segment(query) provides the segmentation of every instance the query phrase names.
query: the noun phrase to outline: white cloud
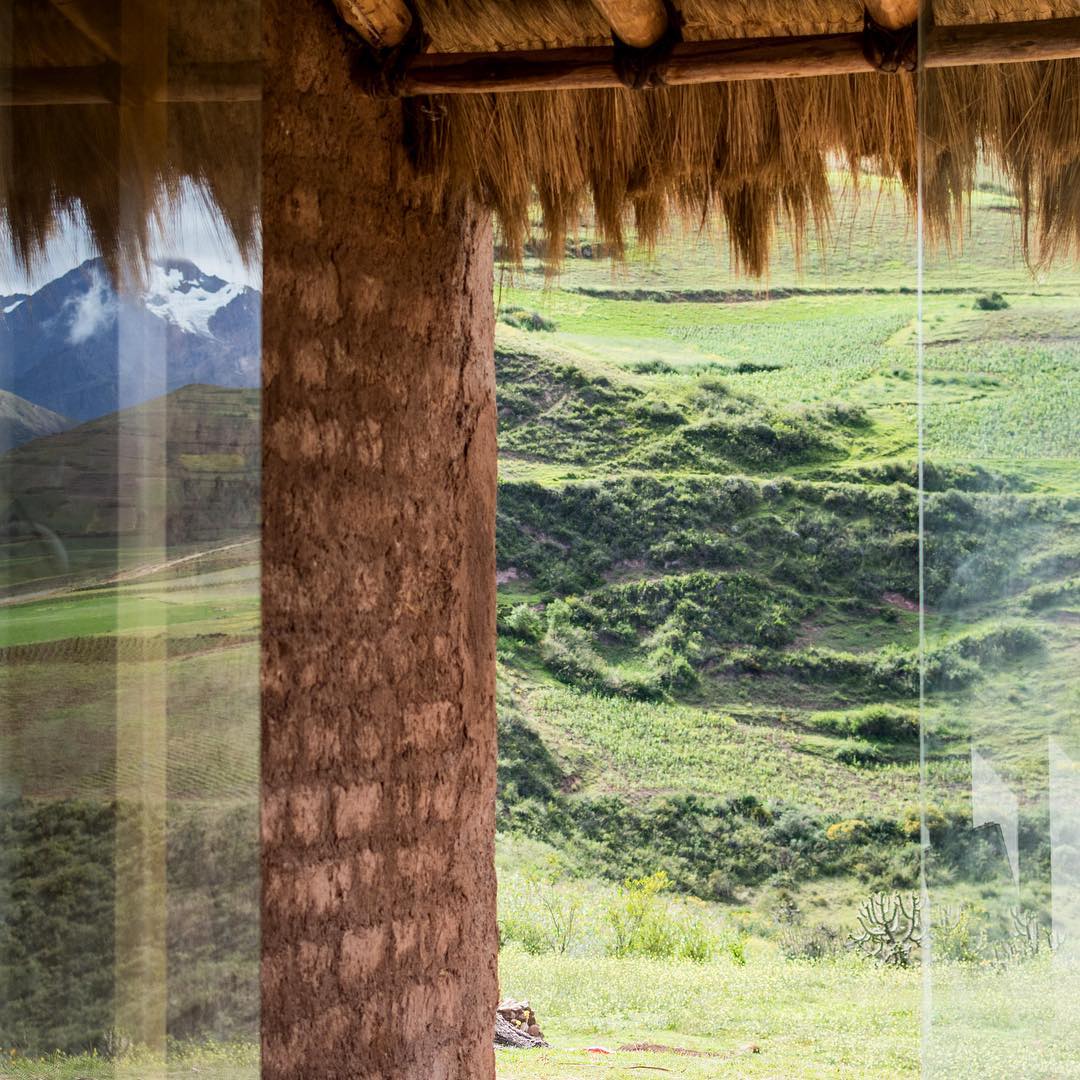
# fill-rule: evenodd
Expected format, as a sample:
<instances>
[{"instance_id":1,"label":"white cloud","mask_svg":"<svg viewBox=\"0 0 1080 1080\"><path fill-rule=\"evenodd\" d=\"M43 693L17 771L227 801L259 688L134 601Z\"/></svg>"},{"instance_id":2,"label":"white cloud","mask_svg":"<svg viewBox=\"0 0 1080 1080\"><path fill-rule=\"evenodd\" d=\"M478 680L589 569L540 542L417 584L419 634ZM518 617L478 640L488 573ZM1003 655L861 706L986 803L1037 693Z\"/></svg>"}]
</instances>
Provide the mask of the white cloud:
<instances>
[{"instance_id":1,"label":"white cloud","mask_svg":"<svg viewBox=\"0 0 1080 1080\"><path fill-rule=\"evenodd\" d=\"M117 312L115 298L103 279L96 275L88 291L66 305L74 309L74 314L69 328L67 338L70 345L78 345L115 321Z\"/></svg>"}]
</instances>

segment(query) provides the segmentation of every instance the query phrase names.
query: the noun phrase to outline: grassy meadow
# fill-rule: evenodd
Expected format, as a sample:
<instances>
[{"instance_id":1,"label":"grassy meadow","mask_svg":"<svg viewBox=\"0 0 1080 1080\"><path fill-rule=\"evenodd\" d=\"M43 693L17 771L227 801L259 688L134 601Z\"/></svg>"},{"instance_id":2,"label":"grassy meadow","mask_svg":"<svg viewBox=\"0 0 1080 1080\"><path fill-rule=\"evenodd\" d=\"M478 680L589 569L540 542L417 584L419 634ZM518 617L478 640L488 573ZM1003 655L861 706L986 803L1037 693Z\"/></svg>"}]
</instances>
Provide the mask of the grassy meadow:
<instances>
[{"instance_id":1,"label":"grassy meadow","mask_svg":"<svg viewBox=\"0 0 1080 1080\"><path fill-rule=\"evenodd\" d=\"M497 1053L501 1080L604 1076L897 1077L1008 1077L1076 1077L1074 1020L1055 1003L1075 1000L1078 976L1052 922L1051 866L1080 836L1068 819L1052 853L1048 739L1070 760L1080 754L1074 669L1080 642L1080 490L1076 462L1080 389L1080 272L1031 273L1011 256L1016 207L992 187L975 193L962 249L928 259L920 328L913 235L889 190L849 198L822 250L810 245L802 268L782 249L764 286L731 278L722 241L692 232L613 269L584 229L555 279L535 256L497 280L499 741L497 862L502 993L532 1002L551 1048ZM0 1076L57 1080L126 1076L257 1076L258 687L257 396L187 387L163 413L151 406L30 444L0 459L21 524L4 539L8 587L0 603L0 841ZM117 961L116 885L134 874L122 849L133 791L166 809L156 824L165 854L168 1062L124 1044L113 1001L127 974ZM170 425L159 543L144 543L111 461L125 423ZM884 964L852 945L861 906L873 895L916 895L924 862L931 910L929 971L918 946ZM995 776L996 818L972 794L972 748ZM139 694L138 735L121 723ZM1012 813L1016 830L976 827Z\"/></svg>"},{"instance_id":2,"label":"grassy meadow","mask_svg":"<svg viewBox=\"0 0 1080 1080\"><path fill-rule=\"evenodd\" d=\"M538 259L500 281L496 362L500 411L500 863L503 990L531 1000L555 1049L499 1056L504 1077L564 1077L602 1061L627 1077L650 1065L682 1075L915 1076L922 1051L930 1075L1036 1076L1071 1076L1073 1025L1052 1006L1075 983L1064 941L1051 965L1051 861L1080 839L1066 812L1051 855L1048 742L1077 754L1078 541L1077 395L1080 390L1080 277L1072 270L1035 275L1011 257L1015 211L1002 194L977 191L961 250L928 258L920 324L913 241L890 194L864 193L800 272L782 250L765 287L730 279L722 246L704 234L684 236L613 271L584 233L553 280ZM851 946L869 896L917 894L925 838L933 967L880 965ZM649 917L672 925L622 955L612 931L635 888L661 870L668 880ZM687 903L708 929L693 961L682 955ZM972 750L995 777L990 796L973 788ZM598 1056L582 1050L645 1043L670 1049ZM920 642L920 528L924 606ZM569 946L563 923L577 911ZM1022 944L1013 917L1028 921ZM920 403L924 458L919 476Z\"/></svg>"}]
</instances>

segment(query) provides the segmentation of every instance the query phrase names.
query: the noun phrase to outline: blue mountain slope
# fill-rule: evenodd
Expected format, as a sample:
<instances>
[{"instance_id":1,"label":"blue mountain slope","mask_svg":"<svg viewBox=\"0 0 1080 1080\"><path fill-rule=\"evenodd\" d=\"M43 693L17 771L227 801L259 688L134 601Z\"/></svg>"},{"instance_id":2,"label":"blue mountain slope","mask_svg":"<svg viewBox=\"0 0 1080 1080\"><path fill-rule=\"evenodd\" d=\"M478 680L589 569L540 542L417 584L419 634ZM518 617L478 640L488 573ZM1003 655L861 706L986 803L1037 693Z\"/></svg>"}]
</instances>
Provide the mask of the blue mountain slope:
<instances>
[{"instance_id":1,"label":"blue mountain slope","mask_svg":"<svg viewBox=\"0 0 1080 1080\"><path fill-rule=\"evenodd\" d=\"M100 259L93 259L53 280L29 296L0 297L0 387L34 404L76 420L86 420L134 405L193 382L236 388L252 388L260 385L260 292L206 273L187 260L165 260L152 265L145 288L119 293L112 284Z\"/></svg>"}]
</instances>

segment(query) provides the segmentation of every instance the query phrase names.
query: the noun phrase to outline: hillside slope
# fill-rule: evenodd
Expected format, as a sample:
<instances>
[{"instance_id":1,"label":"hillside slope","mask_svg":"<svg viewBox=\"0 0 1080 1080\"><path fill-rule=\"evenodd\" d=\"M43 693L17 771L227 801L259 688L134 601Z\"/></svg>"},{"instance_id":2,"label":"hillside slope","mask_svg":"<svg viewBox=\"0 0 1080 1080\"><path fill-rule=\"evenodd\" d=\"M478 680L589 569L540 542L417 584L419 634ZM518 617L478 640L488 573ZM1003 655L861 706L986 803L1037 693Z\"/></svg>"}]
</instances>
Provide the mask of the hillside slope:
<instances>
[{"instance_id":1,"label":"hillside slope","mask_svg":"<svg viewBox=\"0 0 1080 1080\"><path fill-rule=\"evenodd\" d=\"M7 564L9 586L40 586L79 581L81 576L117 571L127 564L166 559L194 547L257 535L259 521L260 441L259 390L190 385L135 407L92 420L55 435L34 440L0 457L5 479L6 516L11 547ZM166 547L159 553L140 551L131 545L149 521ZM57 538L42 546L40 526Z\"/></svg>"},{"instance_id":2,"label":"hillside slope","mask_svg":"<svg viewBox=\"0 0 1080 1080\"><path fill-rule=\"evenodd\" d=\"M497 357L500 427L501 823L507 840L522 833L552 843L582 872L616 878L664 867L681 887L703 897L769 906L790 892L842 923L868 890L915 887L919 865L919 808L925 796L933 806L935 867L952 888L1011 881L1010 854L987 831L972 830L972 745L1017 796L1024 899L1042 910L1050 886L1045 808L1047 736L1080 750L1064 672L1077 649L1076 395L1080 390L1078 289L1066 275L1037 282L1009 271L1007 297L988 301L989 257L1009 220L991 199L978 200L964 285L931 269L925 305L923 379L918 383L915 297L895 274L882 273L871 293L852 286L859 274L769 293L701 289L716 251L703 242L674 261L633 262L618 280L579 253L555 288L527 270L501 292ZM924 528L925 649L920 650L918 401L925 401ZM919 788L920 690L929 787Z\"/></svg>"},{"instance_id":3,"label":"hillside slope","mask_svg":"<svg viewBox=\"0 0 1080 1080\"><path fill-rule=\"evenodd\" d=\"M0 390L0 453L35 439L60 432L71 426L72 422L63 416L37 405L5 390Z\"/></svg>"}]
</instances>

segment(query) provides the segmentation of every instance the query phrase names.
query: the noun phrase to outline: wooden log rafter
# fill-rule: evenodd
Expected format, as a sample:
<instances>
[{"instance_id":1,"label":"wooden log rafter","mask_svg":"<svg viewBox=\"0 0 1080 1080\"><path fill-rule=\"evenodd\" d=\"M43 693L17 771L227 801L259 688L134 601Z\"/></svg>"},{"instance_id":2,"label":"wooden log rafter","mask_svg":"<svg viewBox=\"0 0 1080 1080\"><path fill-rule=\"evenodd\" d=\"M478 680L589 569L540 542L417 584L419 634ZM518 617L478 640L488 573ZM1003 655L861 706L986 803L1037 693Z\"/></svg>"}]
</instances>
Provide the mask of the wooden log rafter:
<instances>
[{"instance_id":1,"label":"wooden log rafter","mask_svg":"<svg viewBox=\"0 0 1080 1080\"><path fill-rule=\"evenodd\" d=\"M420 53L410 62L402 87L403 96L621 87L611 46L489 53ZM877 71L864 54L862 33L684 42L675 46L664 70L665 82L674 85L760 79L781 79ZM926 31L919 65L928 69L998 63L1015 63L1080 57L1080 17L1017 23L931 27ZM117 63L83 67L0 68L0 105L116 104L119 84ZM167 85L158 92L158 99L170 102L227 101L259 101L262 93L259 61L170 66Z\"/></svg>"},{"instance_id":2,"label":"wooden log rafter","mask_svg":"<svg viewBox=\"0 0 1080 1080\"><path fill-rule=\"evenodd\" d=\"M592 0L593 5L607 21L615 35L627 45L643 49L654 45L664 34L668 26L668 14L662 0Z\"/></svg>"},{"instance_id":3,"label":"wooden log rafter","mask_svg":"<svg viewBox=\"0 0 1080 1080\"><path fill-rule=\"evenodd\" d=\"M610 48L590 47L482 54L432 53L418 55L409 66L400 92L405 96L570 89L595 89L622 86ZM879 70L866 58L863 33L682 42L675 46L664 68L664 82L672 85L865 73ZM1080 17L1015 23L931 27L925 32L920 66L926 69L996 63L1014 63L1080 57Z\"/></svg>"},{"instance_id":4,"label":"wooden log rafter","mask_svg":"<svg viewBox=\"0 0 1080 1080\"><path fill-rule=\"evenodd\" d=\"M893 31L902 29L915 23L919 16L920 0L864 0L866 9L874 21L881 26Z\"/></svg>"},{"instance_id":5,"label":"wooden log rafter","mask_svg":"<svg viewBox=\"0 0 1080 1080\"><path fill-rule=\"evenodd\" d=\"M394 48L403 42L412 25L412 14L404 0L333 0L343 20L356 31L374 48Z\"/></svg>"}]
</instances>

